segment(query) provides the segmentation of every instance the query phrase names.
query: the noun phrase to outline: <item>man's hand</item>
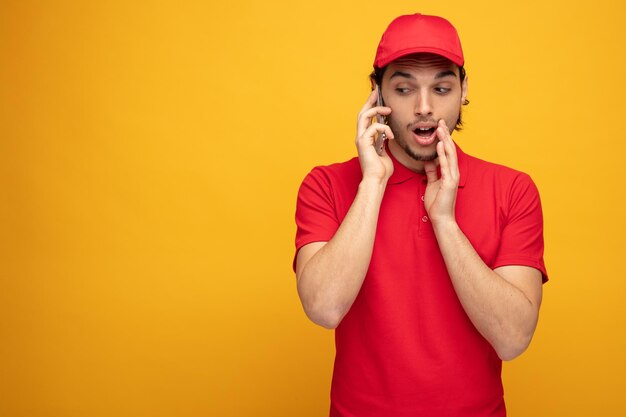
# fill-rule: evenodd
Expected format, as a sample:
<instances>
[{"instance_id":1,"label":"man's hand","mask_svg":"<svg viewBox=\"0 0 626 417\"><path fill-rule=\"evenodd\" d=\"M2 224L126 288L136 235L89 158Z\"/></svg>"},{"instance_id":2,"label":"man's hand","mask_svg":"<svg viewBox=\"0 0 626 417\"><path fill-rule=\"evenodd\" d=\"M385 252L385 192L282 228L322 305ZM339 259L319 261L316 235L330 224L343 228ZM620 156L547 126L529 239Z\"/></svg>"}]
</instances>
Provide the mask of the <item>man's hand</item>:
<instances>
[{"instance_id":1,"label":"man's hand","mask_svg":"<svg viewBox=\"0 0 626 417\"><path fill-rule=\"evenodd\" d=\"M387 181L393 172L393 163L385 150L379 157L374 146L376 133L380 134L384 132L389 139L394 137L390 128L383 124L371 122L376 114L387 115L391 113L391 109L387 107L375 107L378 91L374 90L358 115L356 141L363 178L359 185L356 196L348 212L333 237L327 242L314 242L304 246L299 250L296 261L297 286L301 301L307 316L314 322L326 328L335 328L350 309L359 292L368 269L371 259L379 212Z\"/></svg>"},{"instance_id":2,"label":"man's hand","mask_svg":"<svg viewBox=\"0 0 626 417\"><path fill-rule=\"evenodd\" d=\"M370 95L367 101L361 110L358 116L357 123L356 144L364 180L373 179L382 182L386 182L393 172L393 164L385 149L383 149L383 154L379 156L375 149L375 140L376 134L380 135L384 132L388 139L394 139L393 133L387 125L379 123L372 123L372 119L378 114L385 116L391 114L391 108L375 106L378 98L378 87Z\"/></svg>"},{"instance_id":3,"label":"man's hand","mask_svg":"<svg viewBox=\"0 0 626 417\"><path fill-rule=\"evenodd\" d=\"M440 119L437 134L440 141L436 146L441 174L438 178L436 161L429 161L424 164L428 182L425 195L425 206L433 226L438 243L454 288L465 311L476 328L494 348L501 359L510 360L522 353L527 347L533 335L537 322L542 290L541 272L534 268L517 265L504 266L491 270L479 256L456 222L455 215L455 205L459 180L458 161L454 144L444 121Z\"/></svg>"},{"instance_id":4,"label":"man's hand","mask_svg":"<svg viewBox=\"0 0 626 417\"><path fill-rule=\"evenodd\" d=\"M440 119L436 133L439 140L436 148L442 177L438 178L437 171L437 166L434 160L425 162L424 167L428 181L425 193L425 207L433 225L443 222L455 221L455 204L459 179L459 173L456 149L444 120Z\"/></svg>"}]
</instances>

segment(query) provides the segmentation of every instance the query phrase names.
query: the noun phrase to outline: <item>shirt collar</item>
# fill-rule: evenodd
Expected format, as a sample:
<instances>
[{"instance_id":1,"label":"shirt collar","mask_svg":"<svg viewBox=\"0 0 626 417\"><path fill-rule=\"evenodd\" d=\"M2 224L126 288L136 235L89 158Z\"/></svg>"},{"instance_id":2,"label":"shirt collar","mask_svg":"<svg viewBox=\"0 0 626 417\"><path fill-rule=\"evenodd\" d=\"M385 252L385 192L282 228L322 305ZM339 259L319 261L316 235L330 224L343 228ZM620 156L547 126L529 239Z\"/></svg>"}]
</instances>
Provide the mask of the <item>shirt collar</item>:
<instances>
[{"instance_id":1,"label":"shirt collar","mask_svg":"<svg viewBox=\"0 0 626 417\"><path fill-rule=\"evenodd\" d=\"M388 181L388 184L399 184L414 178L425 178L425 174L415 173L399 162L398 162L389 149L387 141L385 144L387 153L390 157L394 166L394 171ZM464 187L468 174L468 165L467 156L455 142L456 152L458 161L460 178L459 179L459 187Z\"/></svg>"}]
</instances>

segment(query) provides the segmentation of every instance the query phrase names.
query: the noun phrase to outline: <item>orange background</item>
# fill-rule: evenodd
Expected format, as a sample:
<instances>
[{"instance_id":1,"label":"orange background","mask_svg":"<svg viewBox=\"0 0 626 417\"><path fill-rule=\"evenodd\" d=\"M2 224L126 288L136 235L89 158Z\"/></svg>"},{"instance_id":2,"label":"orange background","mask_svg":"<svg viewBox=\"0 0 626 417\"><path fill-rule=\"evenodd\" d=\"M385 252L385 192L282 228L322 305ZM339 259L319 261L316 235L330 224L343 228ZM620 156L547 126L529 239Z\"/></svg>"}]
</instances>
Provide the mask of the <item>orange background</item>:
<instances>
[{"instance_id":1,"label":"orange background","mask_svg":"<svg viewBox=\"0 0 626 417\"><path fill-rule=\"evenodd\" d=\"M622 392L625 386L626 316L623 256L626 203L623 169L626 139L621 126L626 108L624 7L617 1L599 0L584 6L562 0L551 2L533 0L505 6L482 0L408 6L404 1L237 2L173 1L0 1L0 416L321 416L326 415L333 353L333 334L308 322L299 304L292 270L295 197L301 179L315 165L344 160L356 154L353 143L356 115L369 93L368 75L378 40L387 24L397 15L416 11L448 17L459 29L467 61L471 104L465 108L465 130L453 136L466 152L531 173L542 194L546 227L546 260L550 276L537 334L528 352L504 367L505 392L510 416L626 415Z\"/></svg>"}]
</instances>

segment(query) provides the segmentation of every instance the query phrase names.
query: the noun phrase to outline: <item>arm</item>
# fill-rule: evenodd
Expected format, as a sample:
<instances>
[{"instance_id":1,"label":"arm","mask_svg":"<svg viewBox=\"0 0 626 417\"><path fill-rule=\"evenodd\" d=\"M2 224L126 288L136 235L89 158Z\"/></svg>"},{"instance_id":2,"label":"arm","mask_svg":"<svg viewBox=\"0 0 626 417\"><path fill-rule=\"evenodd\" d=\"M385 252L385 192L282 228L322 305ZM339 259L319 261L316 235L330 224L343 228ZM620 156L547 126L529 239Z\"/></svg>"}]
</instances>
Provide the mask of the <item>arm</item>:
<instances>
[{"instance_id":1,"label":"arm","mask_svg":"<svg viewBox=\"0 0 626 417\"><path fill-rule=\"evenodd\" d=\"M432 222L436 237L455 290L464 309L477 330L491 343L501 359L510 360L520 355L528 346L536 328L542 295L542 277L540 272L534 268L523 266L506 266L491 270L481 259L459 227L454 216L454 209L459 176L455 148L445 124L441 121L437 133L441 141L436 145L441 169L441 178L437 178L436 165L432 162L425 164L428 183L425 198L426 209Z\"/></svg>"},{"instance_id":2,"label":"arm","mask_svg":"<svg viewBox=\"0 0 626 417\"><path fill-rule=\"evenodd\" d=\"M375 114L389 114L391 109L384 107L374 107L377 97L377 90L374 90L358 116L356 143L363 176L356 196L346 216L332 239L327 242L316 242L304 246L299 250L296 260L296 272L298 293L307 316L314 322L326 328L335 328L350 308L360 289L371 259L379 210L387 182L393 171L393 165L385 150L379 157L374 148L374 140L376 132L385 132L388 138L393 138L393 134L388 126L376 123L370 124Z\"/></svg>"}]
</instances>

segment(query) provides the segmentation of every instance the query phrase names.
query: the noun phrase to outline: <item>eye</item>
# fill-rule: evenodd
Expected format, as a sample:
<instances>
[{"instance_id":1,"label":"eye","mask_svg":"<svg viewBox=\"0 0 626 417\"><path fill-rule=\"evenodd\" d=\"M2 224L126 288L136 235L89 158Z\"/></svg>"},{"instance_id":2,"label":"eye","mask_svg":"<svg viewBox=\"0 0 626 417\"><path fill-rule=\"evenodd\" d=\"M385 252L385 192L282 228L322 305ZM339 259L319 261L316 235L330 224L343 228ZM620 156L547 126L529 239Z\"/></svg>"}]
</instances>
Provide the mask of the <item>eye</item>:
<instances>
[{"instance_id":1,"label":"eye","mask_svg":"<svg viewBox=\"0 0 626 417\"><path fill-rule=\"evenodd\" d=\"M411 90L408 88L400 87L396 87L396 91L401 94L406 94Z\"/></svg>"},{"instance_id":2,"label":"eye","mask_svg":"<svg viewBox=\"0 0 626 417\"><path fill-rule=\"evenodd\" d=\"M451 90L450 88L440 87L436 87L435 90L438 94L446 94Z\"/></svg>"}]
</instances>

